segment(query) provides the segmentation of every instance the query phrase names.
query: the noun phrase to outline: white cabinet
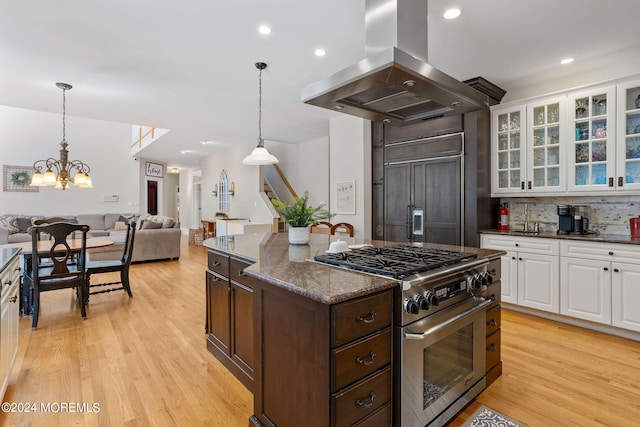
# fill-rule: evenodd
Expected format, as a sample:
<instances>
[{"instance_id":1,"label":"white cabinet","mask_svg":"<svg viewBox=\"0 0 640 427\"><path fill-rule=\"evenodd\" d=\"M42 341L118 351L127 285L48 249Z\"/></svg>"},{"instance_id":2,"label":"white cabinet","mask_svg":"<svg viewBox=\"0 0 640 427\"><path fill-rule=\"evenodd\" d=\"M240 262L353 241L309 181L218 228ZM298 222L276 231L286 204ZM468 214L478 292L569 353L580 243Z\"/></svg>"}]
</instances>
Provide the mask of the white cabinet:
<instances>
[{"instance_id":1,"label":"white cabinet","mask_svg":"<svg viewBox=\"0 0 640 427\"><path fill-rule=\"evenodd\" d=\"M640 81L631 81L617 86L617 110L618 114L617 141L617 174L616 185L621 190L636 190L640 189Z\"/></svg>"},{"instance_id":2,"label":"white cabinet","mask_svg":"<svg viewBox=\"0 0 640 427\"><path fill-rule=\"evenodd\" d=\"M526 104L492 107L492 160L493 164L492 193L498 195L523 195L523 193L549 193L564 192L566 188L566 153L562 145L566 131L566 96L550 98Z\"/></svg>"},{"instance_id":3,"label":"white cabinet","mask_svg":"<svg viewBox=\"0 0 640 427\"><path fill-rule=\"evenodd\" d=\"M559 313L559 241L552 239L486 234L482 234L481 243L483 248L507 251L506 255L502 257L502 292L501 296L503 301L555 313Z\"/></svg>"},{"instance_id":4,"label":"white cabinet","mask_svg":"<svg viewBox=\"0 0 640 427\"><path fill-rule=\"evenodd\" d=\"M562 287L561 288L561 304L560 313L574 317L606 324L611 324L611 279L610 262L606 261L584 259L580 258L562 257L560 265Z\"/></svg>"},{"instance_id":5,"label":"white cabinet","mask_svg":"<svg viewBox=\"0 0 640 427\"><path fill-rule=\"evenodd\" d=\"M14 362L18 347L19 291L19 257L15 256L12 260L0 274L1 299L0 302L0 397L4 396L7 387L11 369Z\"/></svg>"},{"instance_id":6,"label":"white cabinet","mask_svg":"<svg viewBox=\"0 0 640 427\"><path fill-rule=\"evenodd\" d=\"M561 295L561 313L575 317L632 330L640 331L640 264L640 246L635 245L615 244L566 240L560 243L562 288Z\"/></svg>"},{"instance_id":7,"label":"white cabinet","mask_svg":"<svg viewBox=\"0 0 640 427\"><path fill-rule=\"evenodd\" d=\"M557 192L566 190L566 169L565 150L561 147L565 140L566 112L566 97L558 97L527 104L527 181L526 188L528 192Z\"/></svg>"},{"instance_id":8,"label":"white cabinet","mask_svg":"<svg viewBox=\"0 0 640 427\"><path fill-rule=\"evenodd\" d=\"M638 302L640 302L640 265L636 264L622 263L612 263L612 324L615 326L640 332L640 308Z\"/></svg>"},{"instance_id":9,"label":"white cabinet","mask_svg":"<svg viewBox=\"0 0 640 427\"><path fill-rule=\"evenodd\" d=\"M493 194L507 194L524 192L524 186L526 170L526 136L525 129L526 123L525 104L509 107L492 109L492 161L493 165L492 190Z\"/></svg>"},{"instance_id":10,"label":"white cabinet","mask_svg":"<svg viewBox=\"0 0 640 427\"><path fill-rule=\"evenodd\" d=\"M591 89L585 92L574 93L568 95L570 132L567 157L568 163L568 190L572 192L615 191L617 186L616 173L616 140L615 135L616 105L615 101L616 90L614 85Z\"/></svg>"}]
</instances>

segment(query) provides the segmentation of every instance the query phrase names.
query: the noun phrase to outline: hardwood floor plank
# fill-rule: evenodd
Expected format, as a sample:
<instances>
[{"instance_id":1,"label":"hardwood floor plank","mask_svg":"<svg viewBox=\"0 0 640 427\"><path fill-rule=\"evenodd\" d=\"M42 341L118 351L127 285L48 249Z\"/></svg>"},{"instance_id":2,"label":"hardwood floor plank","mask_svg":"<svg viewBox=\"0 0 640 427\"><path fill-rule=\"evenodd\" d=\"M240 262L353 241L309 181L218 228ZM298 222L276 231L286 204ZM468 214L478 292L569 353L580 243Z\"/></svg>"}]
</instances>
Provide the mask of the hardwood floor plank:
<instances>
[{"instance_id":1,"label":"hardwood floor plank","mask_svg":"<svg viewBox=\"0 0 640 427\"><path fill-rule=\"evenodd\" d=\"M99 403L100 413L57 412L11 413L0 413L0 426L185 426L246 427L253 410L253 396L207 350L204 330L206 249L188 245L184 236L181 260L134 264L131 269L133 299L121 292L90 296L87 320L82 320L72 292L67 290L44 293L38 330L31 331L31 318L21 318L18 353L4 400L8 402L60 403L64 402ZM459 426L482 404L531 426L636 426L640 417L640 343L508 310L502 310L502 346L503 374L451 422L449 426Z\"/></svg>"}]
</instances>

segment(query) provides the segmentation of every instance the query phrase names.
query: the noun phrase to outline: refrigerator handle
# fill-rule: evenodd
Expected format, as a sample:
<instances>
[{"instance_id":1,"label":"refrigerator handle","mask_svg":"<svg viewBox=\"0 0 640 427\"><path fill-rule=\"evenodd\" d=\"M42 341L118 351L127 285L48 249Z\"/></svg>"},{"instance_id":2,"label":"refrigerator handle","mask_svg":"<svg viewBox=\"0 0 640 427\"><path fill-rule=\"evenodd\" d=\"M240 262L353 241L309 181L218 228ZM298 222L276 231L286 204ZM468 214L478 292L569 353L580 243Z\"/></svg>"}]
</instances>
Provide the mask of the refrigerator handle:
<instances>
[{"instance_id":1,"label":"refrigerator handle","mask_svg":"<svg viewBox=\"0 0 640 427\"><path fill-rule=\"evenodd\" d=\"M411 232L412 228L412 221L411 214L413 205L407 205L406 227L406 231L407 241L411 241L413 236Z\"/></svg>"}]
</instances>

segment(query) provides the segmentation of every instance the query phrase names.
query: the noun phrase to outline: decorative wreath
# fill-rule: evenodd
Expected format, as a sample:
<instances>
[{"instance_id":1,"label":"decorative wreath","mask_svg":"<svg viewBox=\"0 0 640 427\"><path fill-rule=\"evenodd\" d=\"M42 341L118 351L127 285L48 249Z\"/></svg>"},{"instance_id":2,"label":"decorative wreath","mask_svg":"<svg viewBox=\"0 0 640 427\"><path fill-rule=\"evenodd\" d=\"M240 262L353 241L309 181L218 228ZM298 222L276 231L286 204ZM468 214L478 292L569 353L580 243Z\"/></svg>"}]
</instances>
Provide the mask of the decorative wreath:
<instances>
[{"instance_id":1,"label":"decorative wreath","mask_svg":"<svg viewBox=\"0 0 640 427\"><path fill-rule=\"evenodd\" d=\"M26 186L30 184L30 177L28 172L24 171L16 171L11 174L11 178L10 179L12 184L18 186Z\"/></svg>"}]
</instances>

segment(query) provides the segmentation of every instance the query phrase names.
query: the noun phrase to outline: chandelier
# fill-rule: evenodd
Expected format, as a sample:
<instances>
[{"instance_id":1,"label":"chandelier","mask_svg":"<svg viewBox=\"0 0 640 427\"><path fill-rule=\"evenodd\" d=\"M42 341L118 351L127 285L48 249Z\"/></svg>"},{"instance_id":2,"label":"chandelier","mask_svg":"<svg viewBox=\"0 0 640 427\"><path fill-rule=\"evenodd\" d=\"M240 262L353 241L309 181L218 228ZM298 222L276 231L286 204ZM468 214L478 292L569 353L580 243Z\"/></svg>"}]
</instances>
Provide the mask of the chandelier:
<instances>
[{"instance_id":1,"label":"chandelier","mask_svg":"<svg viewBox=\"0 0 640 427\"><path fill-rule=\"evenodd\" d=\"M56 83L57 87L63 90L63 94L62 139L59 159L49 158L45 160L37 160L33 166L36 172L32 175L31 186L55 186L54 188L65 190L70 183L82 188L93 188L92 183L89 173L90 169L88 165L78 160L68 160L68 152L67 148L68 144L65 137L66 130L65 125L65 118L66 114L65 105L65 91L72 89L71 85L64 83ZM46 167L46 172L42 172ZM75 171L75 176L71 176Z\"/></svg>"},{"instance_id":2,"label":"chandelier","mask_svg":"<svg viewBox=\"0 0 640 427\"><path fill-rule=\"evenodd\" d=\"M262 72L267 66L267 64L263 62L258 62L254 65L259 69L259 105L258 128L258 144L251 154L243 159L242 163L246 165L265 165L278 163L278 159L267 151L264 147L264 141L261 134L262 112Z\"/></svg>"}]
</instances>

